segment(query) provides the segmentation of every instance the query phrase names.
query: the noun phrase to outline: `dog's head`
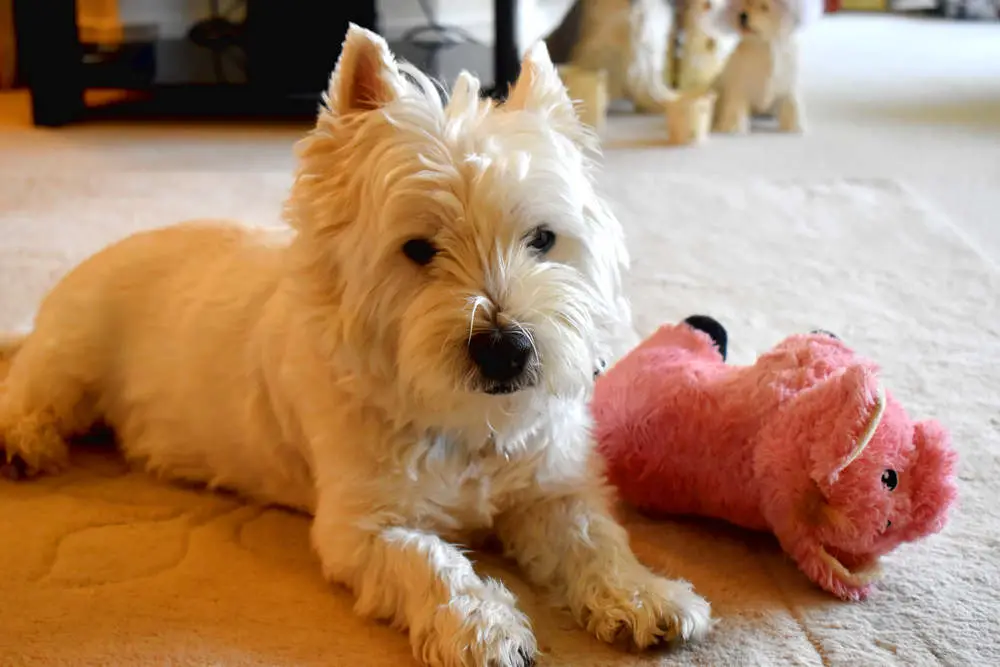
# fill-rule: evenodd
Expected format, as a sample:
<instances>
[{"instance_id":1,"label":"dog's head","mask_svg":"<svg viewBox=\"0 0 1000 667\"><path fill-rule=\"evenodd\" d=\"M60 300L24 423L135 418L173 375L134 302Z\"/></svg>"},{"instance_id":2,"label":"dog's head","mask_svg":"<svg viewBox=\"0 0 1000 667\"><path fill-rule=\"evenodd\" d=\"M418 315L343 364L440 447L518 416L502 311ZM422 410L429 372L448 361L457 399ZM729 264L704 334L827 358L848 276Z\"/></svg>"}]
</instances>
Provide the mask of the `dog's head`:
<instances>
[{"instance_id":1,"label":"dog's head","mask_svg":"<svg viewBox=\"0 0 1000 667\"><path fill-rule=\"evenodd\" d=\"M730 0L723 5L720 18L723 30L735 33L744 38L754 38L772 42L784 39L796 31L807 26L820 17L823 12L823 0Z\"/></svg>"},{"instance_id":2,"label":"dog's head","mask_svg":"<svg viewBox=\"0 0 1000 667\"><path fill-rule=\"evenodd\" d=\"M426 76L394 59L385 42L372 32L350 28L315 128L299 145L300 165L286 211L297 231L298 274L325 328L329 353L393 406L394 416L436 428L518 430L541 418L550 397L579 398L588 394L597 362L613 352L614 334L629 318L619 279L627 258L620 225L593 189L589 150L595 142L580 121L543 45L532 48L523 60L520 77L502 104L482 99L477 79L463 72L447 99Z\"/></svg>"}]
</instances>

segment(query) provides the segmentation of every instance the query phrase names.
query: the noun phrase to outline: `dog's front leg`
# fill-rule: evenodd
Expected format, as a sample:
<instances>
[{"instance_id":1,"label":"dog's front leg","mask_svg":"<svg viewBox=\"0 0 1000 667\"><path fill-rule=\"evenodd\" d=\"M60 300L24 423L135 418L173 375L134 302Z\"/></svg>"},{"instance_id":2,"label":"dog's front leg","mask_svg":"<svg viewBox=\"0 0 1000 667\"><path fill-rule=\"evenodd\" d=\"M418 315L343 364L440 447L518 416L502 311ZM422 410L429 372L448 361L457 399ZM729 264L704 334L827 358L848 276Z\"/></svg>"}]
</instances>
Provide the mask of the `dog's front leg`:
<instances>
[{"instance_id":1,"label":"dog's front leg","mask_svg":"<svg viewBox=\"0 0 1000 667\"><path fill-rule=\"evenodd\" d=\"M713 131L718 133L737 134L746 134L749 130L749 104L746 99L735 91L721 89L714 116Z\"/></svg>"},{"instance_id":2,"label":"dog's front leg","mask_svg":"<svg viewBox=\"0 0 1000 667\"><path fill-rule=\"evenodd\" d=\"M514 596L499 583L481 579L474 571L470 562L456 546L429 532L398 526L360 528L377 525L377 521L345 517L341 512L344 505L342 494L320 494L311 537L328 580L347 585L356 596L355 611L361 615L390 621L397 628L408 630L415 658L423 664L438 667L526 667L533 663L537 651L536 642L527 619L516 607Z\"/></svg>"},{"instance_id":3,"label":"dog's front leg","mask_svg":"<svg viewBox=\"0 0 1000 667\"><path fill-rule=\"evenodd\" d=\"M779 129L783 132L796 133L800 133L804 131L804 116L801 103L795 93L790 93L778 102L777 116Z\"/></svg>"},{"instance_id":4,"label":"dog's front leg","mask_svg":"<svg viewBox=\"0 0 1000 667\"><path fill-rule=\"evenodd\" d=\"M517 507L502 517L497 529L507 550L519 563L531 580L561 596L578 622L599 639L609 643L622 638L641 648L665 642L700 638L713 626L708 602L693 592L688 583L656 576L640 563L631 550L626 531L612 517L599 494L592 496L580 495L547 499Z\"/></svg>"}]
</instances>

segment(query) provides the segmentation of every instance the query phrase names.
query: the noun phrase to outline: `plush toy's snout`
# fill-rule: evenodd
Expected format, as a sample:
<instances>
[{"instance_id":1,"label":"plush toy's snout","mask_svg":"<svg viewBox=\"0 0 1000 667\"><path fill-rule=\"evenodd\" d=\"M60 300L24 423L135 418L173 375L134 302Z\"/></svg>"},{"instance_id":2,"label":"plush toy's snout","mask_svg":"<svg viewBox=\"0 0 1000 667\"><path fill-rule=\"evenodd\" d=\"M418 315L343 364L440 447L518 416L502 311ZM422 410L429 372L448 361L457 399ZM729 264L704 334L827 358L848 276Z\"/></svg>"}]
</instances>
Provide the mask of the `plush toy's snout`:
<instances>
[{"instance_id":1,"label":"plush toy's snout","mask_svg":"<svg viewBox=\"0 0 1000 667\"><path fill-rule=\"evenodd\" d=\"M908 541L918 539L939 531L943 528L946 518L946 512L958 496L954 478L957 456L951 446L947 431L934 420L916 423L914 431L914 444L917 452L913 467L913 485L911 522L901 539Z\"/></svg>"}]
</instances>

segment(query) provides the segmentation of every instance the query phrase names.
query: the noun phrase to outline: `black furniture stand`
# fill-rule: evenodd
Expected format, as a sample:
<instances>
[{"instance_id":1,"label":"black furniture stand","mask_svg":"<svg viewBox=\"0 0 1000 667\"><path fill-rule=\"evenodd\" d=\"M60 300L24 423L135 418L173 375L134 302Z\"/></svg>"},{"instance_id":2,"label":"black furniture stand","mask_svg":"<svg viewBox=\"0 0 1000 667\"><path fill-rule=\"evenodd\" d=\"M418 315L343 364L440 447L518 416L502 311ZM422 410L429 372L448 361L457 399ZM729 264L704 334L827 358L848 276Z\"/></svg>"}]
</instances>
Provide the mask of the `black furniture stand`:
<instances>
[{"instance_id":1,"label":"black furniture stand","mask_svg":"<svg viewBox=\"0 0 1000 667\"><path fill-rule=\"evenodd\" d=\"M376 0L246 0L246 19L241 25L212 23L195 27L185 37L158 37L155 26L125 26L125 38L117 45L95 45L82 42L76 21L76 0L13 0L19 67L31 93L34 124L52 127L90 118L267 117L305 118L313 115L339 53L341 41L329 36L345 32L351 22L377 31ZM494 0L495 42L493 49L472 43L446 45L432 50L408 43L391 43L395 53L448 83L463 69L473 70L487 86L489 94L504 97L520 69L516 39L517 0ZM98 88L128 91L124 99L111 104L87 106L84 91Z\"/></svg>"}]
</instances>

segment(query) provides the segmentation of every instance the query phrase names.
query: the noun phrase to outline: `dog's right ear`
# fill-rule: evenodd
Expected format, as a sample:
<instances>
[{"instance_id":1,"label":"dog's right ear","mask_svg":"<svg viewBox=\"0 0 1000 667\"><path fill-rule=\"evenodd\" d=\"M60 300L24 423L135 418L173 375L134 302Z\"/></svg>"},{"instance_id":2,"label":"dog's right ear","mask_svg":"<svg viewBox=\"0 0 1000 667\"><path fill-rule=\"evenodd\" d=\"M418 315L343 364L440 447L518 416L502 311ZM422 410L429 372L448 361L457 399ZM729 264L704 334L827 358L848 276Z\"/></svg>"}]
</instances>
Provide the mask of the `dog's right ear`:
<instances>
[{"instance_id":1,"label":"dog's right ear","mask_svg":"<svg viewBox=\"0 0 1000 667\"><path fill-rule=\"evenodd\" d=\"M379 109L402 96L404 80L385 40L375 33L351 23L348 29L337 64L331 78L328 91L324 97L325 110L336 116Z\"/></svg>"},{"instance_id":2,"label":"dog's right ear","mask_svg":"<svg viewBox=\"0 0 1000 667\"><path fill-rule=\"evenodd\" d=\"M522 60L518 78L511 89L503 108L516 111L525 111L539 114L547 118L554 128L578 143L584 145L591 145L593 139L579 119L572 101L552 61L544 41L538 41L528 49Z\"/></svg>"}]
</instances>

